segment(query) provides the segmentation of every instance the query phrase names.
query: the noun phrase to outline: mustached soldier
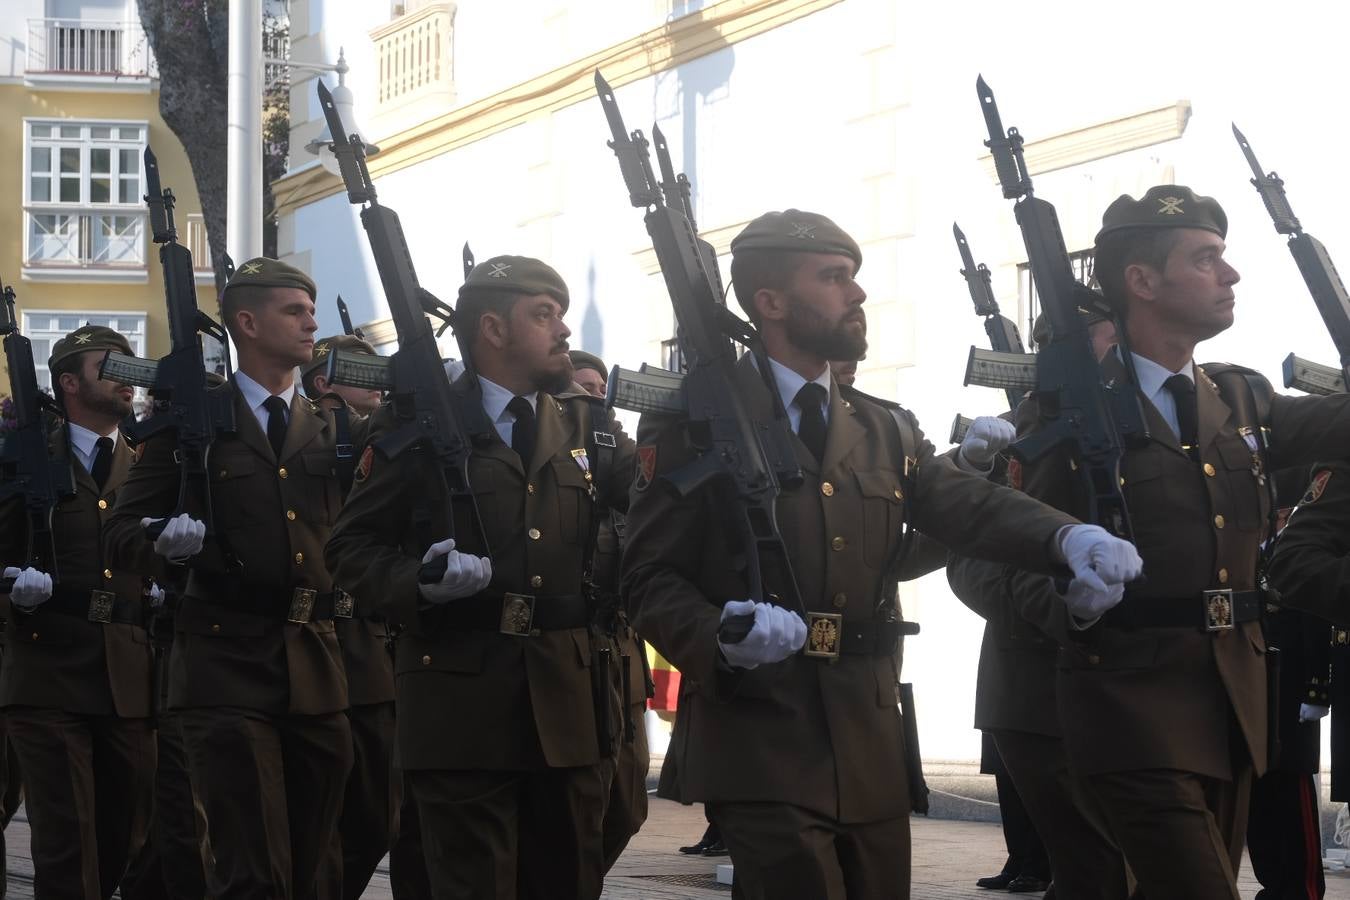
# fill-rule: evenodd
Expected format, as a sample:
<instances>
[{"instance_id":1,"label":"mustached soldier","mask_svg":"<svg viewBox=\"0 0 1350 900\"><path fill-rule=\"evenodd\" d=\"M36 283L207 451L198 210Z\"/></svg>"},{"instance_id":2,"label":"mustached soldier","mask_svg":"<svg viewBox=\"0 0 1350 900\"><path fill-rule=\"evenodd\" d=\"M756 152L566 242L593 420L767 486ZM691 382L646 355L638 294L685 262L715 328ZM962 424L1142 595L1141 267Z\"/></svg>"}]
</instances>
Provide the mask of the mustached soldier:
<instances>
[{"instance_id":1,"label":"mustached soldier","mask_svg":"<svg viewBox=\"0 0 1350 900\"><path fill-rule=\"evenodd\" d=\"M84 325L55 342L48 365L65 420L48 442L52 454L67 457L75 474L76 494L57 505L52 522L60 583L54 586L49 573L8 567L5 575L18 578L9 597L9 636L0 681L0 703L22 768L37 895L91 899L111 896L128 863L147 837L155 766L155 739L151 700L152 674L142 577L133 568L105 558L99 543L127 478L133 454L118 432L118 424L132 409L132 388L98 378L98 365L106 352L132 353L126 338L105 326ZM26 527L21 496L0 505L0 564L11 566L24 558Z\"/></svg>"},{"instance_id":2,"label":"mustached soldier","mask_svg":"<svg viewBox=\"0 0 1350 900\"><path fill-rule=\"evenodd\" d=\"M346 679L332 620L335 597L321 551L343 500L338 473L338 437L333 415L301 396L293 381L294 368L310 361L313 349L315 284L303 271L273 259L258 258L242 263L221 297L222 318L237 351L239 369L222 389L232 392L237 431L214 442L208 466L215 535L203 545L204 523L185 515L171 522L153 543L146 538L143 524L175 508L180 481L172 433L151 437L120 496L105 542L114 560L144 572L165 561L186 563L190 570L176 617L169 678L169 706L179 714L193 784L205 812L214 865L206 872L209 897L310 897L322 856L332 844L352 755Z\"/></svg>"},{"instance_id":3,"label":"mustached soldier","mask_svg":"<svg viewBox=\"0 0 1350 900\"><path fill-rule=\"evenodd\" d=\"M715 485L678 498L655 482L692 460L683 420L644 419L623 567L637 630L682 672L683 746L677 748L681 800L704 802L731 852L739 895L748 898L888 898L909 896L909 790L899 697L898 644L902 629L895 596L902 523L910 521L930 538L968 552L1049 571L1066 556L1091 579L1090 557L1110 581L1135 576L1138 564L1130 546L1030 499L957 468L970 462L937 457L908 411L835 383L827 361L860 358L866 349L865 294L855 278L863 256L855 240L823 215L791 210L760 215L733 242L732 278L739 301L762 337L771 373L759 373L750 355L738 363L736 387L752 416L765 422L774 414L771 390L778 393L793 428L803 483L781 491L775 512L807 613L745 601L748 589L736 555L743 553ZM753 628L741 643L723 643L717 636L724 616L753 614Z\"/></svg>"},{"instance_id":4,"label":"mustached soldier","mask_svg":"<svg viewBox=\"0 0 1350 900\"><path fill-rule=\"evenodd\" d=\"M502 255L475 266L459 292L458 322L475 373L459 377L451 390L462 394L480 389L484 418L478 426L468 471L476 505L450 499L434 456L417 444L391 459L380 449L380 434L398 424L389 406L377 413L353 488L326 552L337 579L356 595L382 604L386 617L403 629L397 644L398 757L420 815L429 874L438 896L449 898L595 898L603 878L601 827L612 771L613 735L600 734L606 718L618 722L618 705L607 679L592 680L614 651L610 640L592 634L587 578L599 519L608 508L625 509L633 464L632 444L594 397L567 392L573 380L563 316L570 302L566 285L553 269L536 259ZM437 557L446 558L444 577L434 584L419 584L419 567ZM486 559L480 524L492 556Z\"/></svg>"}]
</instances>

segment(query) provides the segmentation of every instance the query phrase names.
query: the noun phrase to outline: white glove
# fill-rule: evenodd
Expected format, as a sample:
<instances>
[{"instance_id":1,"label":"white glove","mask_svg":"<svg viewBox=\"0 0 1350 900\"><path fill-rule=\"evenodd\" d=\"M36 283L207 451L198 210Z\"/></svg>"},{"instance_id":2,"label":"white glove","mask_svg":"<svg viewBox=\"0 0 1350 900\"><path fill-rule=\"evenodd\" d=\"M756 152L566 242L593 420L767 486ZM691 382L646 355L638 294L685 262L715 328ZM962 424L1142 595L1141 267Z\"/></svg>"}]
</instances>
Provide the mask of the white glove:
<instances>
[{"instance_id":1,"label":"white glove","mask_svg":"<svg viewBox=\"0 0 1350 900\"><path fill-rule=\"evenodd\" d=\"M959 454L969 466L976 470L985 471L991 468L994 458L1016 439L1016 429L1011 423L994 416L982 416L975 418L960 445Z\"/></svg>"},{"instance_id":2,"label":"white glove","mask_svg":"<svg viewBox=\"0 0 1350 900\"><path fill-rule=\"evenodd\" d=\"M31 611L51 597L53 588L52 580L50 575L32 567L21 570L15 567L5 567L3 577L16 579L10 593L10 603L24 612Z\"/></svg>"},{"instance_id":3,"label":"white glove","mask_svg":"<svg viewBox=\"0 0 1350 900\"><path fill-rule=\"evenodd\" d=\"M204 523L191 517L185 512L168 521L160 535L154 542L154 551L172 562L181 562L197 554L202 548L206 529ZM141 523L142 527L147 527L160 519L142 518Z\"/></svg>"},{"instance_id":4,"label":"white glove","mask_svg":"<svg viewBox=\"0 0 1350 900\"><path fill-rule=\"evenodd\" d=\"M793 655L804 645L807 633L804 621L795 612L770 604L746 600L726 602L722 610L722 621L733 615L754 615L754 624L743 641L727 644L717 641L725 660L732 666L750 670L761 664L775 663Z\"/></svg>"},{"instance_id":5,"label":"white glove","mask_svg":"<svg viewBox=\"0 0 1350 900\"><path fill-rule=\"evenodd\" d=\"M1134 580L1142 573L1143 565L1134 545L1111 535L1100 526L1079 524L1062 528L1057 535L1056 545L1061 558L1071 569L1076 579L1084 581L1086 585L1104 593L1108 584L1117 585Z\"/></svg>"},{"instance_id":6,"label":"white glove","mask_svg":"<svg viewBox=\"0 0 1350 900\"><path fill-rule=\"evenodd\" d=\"M151 609L158 611L162 608L165 602L165 593L162 587L157 583L152 583L149 590L149 601Z\"/></svg>"},{"instance_id":7,"label":"white glove","mask_svg":"<svg viewBox=\"0 0 1350 900\"><path fill-rule=\"evenodd\" d=\"M1313 722L1325 717L1330 713L1330 708L1326 706L1304 703L1300 705L1299 714L1299 722L1304 723Z\"/></svg>"},{"instance_id":8,"label":"white glove","mask_svg":"<svg viewBox=\"0 0 1350 900\"><path fill-rule=\"evenodd\" d=\"M1091 584L1083 579L1076 578L1069 583L1064 599L1067 609L1075 619L1075 626L1081 630L1091 626L1105 613L1122 601L1124 593L1124 585L1119 583L1107 586Z\"/></svg>"},{"instance_id":9,"label":"white glove","mask_svg":"<svg viewBox=\"0 0 1350 900\"><path fill-rule=\"evenodd\" d=\"M433 604L441 604L457 599L473 596L486 588L492 576L490 559L456 552L454 539L446 539L430 546L421 561L425 564L441 556L446 557L446 569L440 581L432 584L419 584L419 592L426 601Z\"/></svg>"}]
</instances>

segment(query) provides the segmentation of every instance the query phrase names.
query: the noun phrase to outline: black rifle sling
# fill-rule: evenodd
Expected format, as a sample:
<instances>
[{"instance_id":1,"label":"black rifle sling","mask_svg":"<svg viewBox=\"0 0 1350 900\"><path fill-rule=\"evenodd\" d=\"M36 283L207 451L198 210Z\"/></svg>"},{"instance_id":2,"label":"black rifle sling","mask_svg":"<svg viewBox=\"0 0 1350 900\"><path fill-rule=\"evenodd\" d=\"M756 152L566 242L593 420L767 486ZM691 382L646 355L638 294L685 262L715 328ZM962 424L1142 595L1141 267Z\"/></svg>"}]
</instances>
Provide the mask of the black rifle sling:
<instances>
[{"instance_id":1,"label":"black rifle sling","mask_svg":"<svg viewBox=\"0 0 1350 900\"><path fill-rule=\"evenodd\" d=\"M353 482L356 463L351 435L350 410L344 403L333 410L335 433L335 466L343 498L350 492Z\"/></svg>"},{"instance_id":2,"label":"black rifle sling","mask_svg":"<svg viewBox=\"0 0 1350 900\"><path fill-rule=\"evenodd\" d=\"M592 503L592 512L584 559L582 580L587 589L594 589L594 569L602 510L599 493L612 468L613 458L617 443L612 433L594 428L596 409L604 410L602 399L588 397L583 398L586 402L587 416L582 428L585 436L585 449L589 460L590 492Z\"/></svg>"},{"instance_id":3,"label":"black rifle sling","mask_svg":"<svg viewBox=\"0 0 1350 900\"><path fill-rule=\"evenodd\" d=\"M899 468L903 494L902 508L901 536L889 565L882 571L881 601L894 599L897 583L888 577L890 573L899 571L907 558L913 539L912 508L916 498L917 456L910 456L909 449L919 447L919 440L912 423L899 406L885 405L896 427L900 455Z\"/></svg>"},{"instance_id":4,"label":"black rifle sling","mask_svg":"<svg viewBox=\"0 0 1350 900\"><path fill-rule=\"evenodd\" d=\"M1232 364L1210 363L1199 367L1218 387L1221 398L1233 409L1241 433L1252 434L1257 446L1256 454L1264 477L1268 500L1267 522L1268 526L1267 540L1263 543L1258 559L1258 575L1263 574L1273 546L1278 516L1278 498L1275 492L1275 482L1269 461L1269 443L1267 430L1261 424L1268 419L1273 393L1270 383L1256 371Z\"/></svg>"}]
</instances>

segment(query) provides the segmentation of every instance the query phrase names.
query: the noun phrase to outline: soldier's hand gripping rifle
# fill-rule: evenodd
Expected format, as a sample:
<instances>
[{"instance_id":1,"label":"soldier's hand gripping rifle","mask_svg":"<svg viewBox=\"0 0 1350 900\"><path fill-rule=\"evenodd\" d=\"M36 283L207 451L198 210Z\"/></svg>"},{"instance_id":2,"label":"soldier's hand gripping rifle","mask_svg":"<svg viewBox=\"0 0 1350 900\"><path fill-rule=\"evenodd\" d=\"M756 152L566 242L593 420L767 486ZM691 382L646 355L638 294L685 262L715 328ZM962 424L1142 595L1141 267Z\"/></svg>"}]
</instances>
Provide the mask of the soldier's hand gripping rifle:
<instances>
[{"instance_id":1,"label":"soldier's hand gripping rifle","mask_svg":"<svg viewBox=\"0 0 1350 900\"><path fill-rule=\"evenodd\" d=\"M77 493L70 458L52 458L49 449L49 436L61 416L61 410L52 397L38 387L31 343L20 331L15 312L15 294L11 286L4 286L0 295L0 327L6 359L15 419L14 427L0 434L0 501L18 495L23 499L26 534L25 559L3 561L20 569L34 567L50 575L54 584L60 582L52 524L53 511L60 501ZM0 593L9 593L15 578L1 578Z\"/></svg>"},{"instance_id":2,"label":"soldier's hand gripping rifle","mask_svg":"<svg viewBox=\"0 0 1350 900\"><path fill-rule=\"evenodd\" d=\"M717 495L728 498L734 507L731 513L745 546L749 600L773 603L806 615L774 513L780 486L801 481L785 414L763 423L751 417L737 390L735 339L756 349L755 332L720 304L721 293L700 249L700 241L684 208L667 203L652 171L646 139L640 131L627 132L611 88L598 71L594 80L613 137L609 144L616 154L632 205L646 211L645 220L677 319L681 349L687 369L680 385L691 438L699 455L682 469L661 476L665 486L683 497L716 480L727 487ZM728 617L718 636L725 644L743 640L753 623L753 616ZM760 359L760 374L769 375L767 360Z\"/></svg>"},{"instance_id":3,"label":"soldier's hand gripping rifle","mask_svg":"<svg viewBox=\"0 0 1350 900\"><path fill-rule=\"evenodd\" d=\"M1339 370L1302 359L1291 353L1284 361L1284 385L1317 394L1344 393L1350 374L1350 298L1323 244L1316 238L1304 232L1287 199L1283 182L1275 172L1264 173L1248 141L1235 124L1232 130L1254 175L1252 180L1272 219L1277 232L1289 237L1288 246L1329 333L1340 358Z\"/></svg>"},{"instance_id":4,"label":"soldier's hand gripping rifle","mask_svg":"<svg viewBox=\"0 0 1350 900\"><path fill-rule=\"evenodd\" d=\"M391 313L399 344L389 363L392 407L401 425L378 438L374 445L391 458L419 441L433 453L453 503L470 503L482 543L483 555L491 556L469 477L469 459L472 447L469 425L482 426L487 420L476 390L455 393L446 374L428 315L441 321L441 331L454 326L454 310L419 286L400 220L393 210L380 204L365 159L364 145L359 136L348 134L328 89L320 80L316 89L334 142L330 146L338 162L350 202L362 207L360 214ZM422 566L418 579L423 583L435 583L443 576L447 557L441 556ZM465 334L456 334L469 377L473 374ZM336 383L352 383L335 370L331 376ZM453 530L453 517L445 517Z\"/></svg>"},{"instance_id":5,"label":"soldier's hand gripping rifle","mask_svg":"<svg viewBox=\"0 0 1350 900\"><path fill-rule=\"evenodd\" d=\"M1120 482L1120 462L1127 443L1146 438L1144 419L1133 377L1132 362L1120 331L1123 361L1132 376L1127 384L1105 384L1079 307L1096 311L1106 318L1117 318L1105 299L1075 279L1053 205L1034 196L1022 149L1023 139L1015 127L1004 131L994 97L983 78L977 79L977 89L990 138L988 142L1005 198L1016 200L1015 215L1023 237L1032 278L1052 328L1052 337L1038 349L1036 394L1041 420L1039 429L1011 445L1010 451L1024 462L1032 462L1066 444L1085 488L1088 506L1084 520L1098 524L1117 537L1132 541L1132 530Z\"/></svg>"},{"instance_id":6,"label":"soldier's hand gripping rifle","mask_svg":"<svg viewBox=\"0 0 1350 900\"><path fill-rule=\"evenodd\" d=\"M171 189L162 188L155 153L147 146L144 157L150 223L154 242L160 246L171 347L169 354L155 362L108 351L100 367L99 378L148 389L154 408L149 417L126 429L129 439L137 444L163 431L172 430L176 435L180 482L176 508L168 517L152 522L145 531L153 541L171 518L186 511L201 516L209 535L215 533L208 470L211 447L218 436L236 431L232 396L226 385L210 385L203 353L202 335L208 335L227 348L227 335L222 326L198 309L193 263L190 251L178 241L173 219L174 196ZM189 510L193 503L201 503L201 510ZM225 349L227 376L230 357Z\"/></svg>"}]
</instances>

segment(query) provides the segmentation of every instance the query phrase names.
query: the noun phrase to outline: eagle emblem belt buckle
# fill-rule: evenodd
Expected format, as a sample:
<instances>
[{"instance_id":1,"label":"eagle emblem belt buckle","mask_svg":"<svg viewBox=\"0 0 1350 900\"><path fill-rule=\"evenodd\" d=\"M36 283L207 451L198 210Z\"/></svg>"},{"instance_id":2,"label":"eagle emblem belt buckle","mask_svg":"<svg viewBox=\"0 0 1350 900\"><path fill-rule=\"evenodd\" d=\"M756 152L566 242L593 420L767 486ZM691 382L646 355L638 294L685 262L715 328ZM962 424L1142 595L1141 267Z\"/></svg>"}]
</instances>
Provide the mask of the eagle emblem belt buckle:
<instances>
[{"instance_id":1,"label":"eagle emblem belt buckle","mask_svg":"<svg viewBox=\"0 0 1350 900\"><path fill-rule=\"evenodd\" d=\"M295 588L293 593L287 619L290 624L306 624L311 620L318 591L310 588Z\"/></svg>"},{"instance_id":2,"label":"eagle emblem belt buckle","mask_svg":"<svg viewBox=\"0 0 1350 900\"><path fill-rule=\"evenodd\" d=\"M113 623L112 615L116 600L116 593L100 590L91 590L87 617L89 621L105 624Z\"/></svg>"},{"instance_id":3,"label":"eagle emblem belt buckle","mask_svg":"<svg viewBox=\"0 0 1350 900\"><path fill-rule=\"evenodd\" d=\"M842 614L808 612L807 617L808 632L804 652L805 656L830 659L837 659L840 654L840 638Z\"/></svg>"},{"instance_id":4,"label":"eagle emblem belt buckle","mask_svg":"<svg viewBox=\"0 0 1350 900\"><path fill-rule=\"evenodd\" d=\"M334 588L334 618L352 618L354 614L354 599L352 595L340 589Z\"/></svg>"},{"instance_id":5,"label":"eagle emblem belt buckle","mask_svg":"<svg viewBox=\"0 0 1350 900\"><path fill-rule=\"evenodd\" d=\"M1232 595L1232 589L1222 589L1203 591L1203 597L1205 616L1205 632L1231 631L1234 627L1234 615Z\"/></svg>"},{"instance_id":6,"label":"eagle emblem belt buckle","mask_svg":"<svg viewBox=\"0 0 1350 900\"><path fill-rule=\"evenodd\" d=\"M512 636L530 636L532 632L532 625L535 597L531 595L505 593L503 600L499 628L500 633Z\"/></svg>"}]
</instances>

